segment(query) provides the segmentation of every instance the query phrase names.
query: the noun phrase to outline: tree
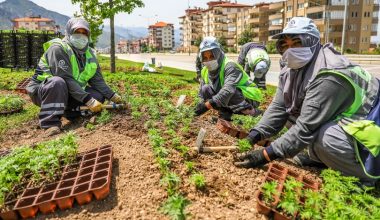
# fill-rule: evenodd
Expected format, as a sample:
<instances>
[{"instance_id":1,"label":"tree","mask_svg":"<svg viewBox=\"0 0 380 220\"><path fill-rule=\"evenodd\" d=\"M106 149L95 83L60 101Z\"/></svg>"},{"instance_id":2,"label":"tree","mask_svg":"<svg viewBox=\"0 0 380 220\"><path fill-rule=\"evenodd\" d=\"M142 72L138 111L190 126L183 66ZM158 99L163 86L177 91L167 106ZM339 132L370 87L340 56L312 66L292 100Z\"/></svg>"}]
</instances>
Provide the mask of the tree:
<instances>
[{"instance_id":1,"label":"tree","mask_svg":"<svg viewBox=\"0 0 380 220\"><path fill-rule=\"evenodd\" d=\"M240 45L244 45L246 43L251 42L254 37L255 37L255 33L254 32L253 33L251 28L247 28L249 29L245 29L241 34L241 37L239 38L238 43Z\"/></svg>"},{"instance_id":2,"label":"tree","mask_svg":"<svg viewBox=\"0 0 380 220\"><path fill-rule=\"evenodd\" d=\"M102 34L104 25L103 24L103 20L101 16L101 13L97 10L100 10L95 6L93 1L85 0L80 1L78 0L72 0L72 4L79 3L80 5L80 14L76 13L75 14L76 17L82 16L85 20L89 22L91 34L91 40L92 46L93 48L96 44L100 35Z\"/></svg>"},{"instance_id":3,"label":"tree","mask_svg":"<svg viewBox=\"0 0 380 220\"><path fill-rule=\"evenodd\" d=\"M225 37L223 36L222 36L218 38L218 42L219 42L223 51L226 51L227 47L227 42Z\"/></svg>"},{"instance_id":4,"label":"tree","mask_svg":"<svg viewBox=\"0 0 380 220\"><path fill-rule=\"evenodd\" d=\"M198 36L194 42L194 46L195 46L199 47L202 41L203 40L201 36L199 36L199 38Z\"/></svg>"},{"instance_id":5,"label":"tree","mask_svg":"<svg viewBox=\"0 0 380 220\"><path fill-rule=\"evenodd\" d=\"M114 73L116 69L115 60L115 39L114 22L114 18L116 14L123 12L130 14L136 7L143 7L144 3L140 0L108 0L108 2L104 2L101 0L72 0L73 3L82 3L89 6L88 10L93 10L100 15L102 19L110 19L111 45L111 51L110 49L111 57L111 73Z\"/></svg>"}]
</instances>

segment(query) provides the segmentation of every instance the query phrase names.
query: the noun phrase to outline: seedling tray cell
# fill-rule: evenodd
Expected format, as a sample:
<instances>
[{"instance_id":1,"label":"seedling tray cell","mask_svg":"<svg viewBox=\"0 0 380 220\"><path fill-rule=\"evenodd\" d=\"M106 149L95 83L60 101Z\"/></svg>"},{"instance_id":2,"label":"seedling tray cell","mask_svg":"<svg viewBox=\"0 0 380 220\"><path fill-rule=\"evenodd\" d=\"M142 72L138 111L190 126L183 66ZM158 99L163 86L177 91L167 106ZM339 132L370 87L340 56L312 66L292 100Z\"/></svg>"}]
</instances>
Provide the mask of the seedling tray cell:
<instances>
[{"instance_id":1,"label":"seedling tray cell","mask_svg":"<svg viewBox=\"0 0 380 220\"><path fill-rule=\"evenodd\" d=\"M238 126L235 126L230 122L219 118L216 125L217 127L221 132L229 135L236 138L242 139L248 136L248 133Z\"/></svg>"},{"instance_id":2,"label":"seedling tray cell","mask_svg":"<svg viewBox=\"0 0 380 220\"><path fill-rule=\"evenodd\" d=\"M293 217L286 216L279 212L276 208L280 201L281 194L283 193L284 183L287 179L291 178L295 178L295 179L303 184L302 189L311 189L317 191L319 188L319 183L310 179L309 179L302 175L290 169L275 163L271 163L265 177L264 182L276 181L278 185L277 186L277 194L274 198L274 202L269 206L264 202L263 195L263 189L261 189L256 193L257 205L257 209L259 213L269 216L272 215L275 220L284 219L293 219L298 217L296 212ZM304 204L303 203L305 199L301 194L300 198L301 198L300 204ZM298 193L300 193L303 191L299 188Z\"/></svg>"},{"instance_id":3,"label":"seedling tray cell","mask_svg":"<svg viewBox=\"0 0 380 220\"><path fill-rule=\"evenodd\" d=\"M26 78L24 79L20 82L18 83L16 87L16 91L20 92L21 93L27 94L26 88L28 84L31 80L31 78Z\"/></svg>"},{"instance_id":4,"label":"seedling tray cell","mask_svg":"<svg viewBox=\"0 0 380 220\"><path fill-rule=\"evenodd\" d=\"M98 200L103 199L109 194L111 177L113 152L111 146L108 145L79 154L75 162L62 168L63 172L59 177L58 181L47 183L39 187L32 187L31 182L21 186L16 186L22 190L14 195L22 195L18 199L13 195L14 200L8 199L5 205L12 209L0 213L1 219L7 220L18 219L20 215L23 218L30 218L35 216L39 211L44 214L54 212L58 207L62 210L71 208L75 201L80 205L86 204L92 201L94 198Z\"/></svg>"}]
</instances>

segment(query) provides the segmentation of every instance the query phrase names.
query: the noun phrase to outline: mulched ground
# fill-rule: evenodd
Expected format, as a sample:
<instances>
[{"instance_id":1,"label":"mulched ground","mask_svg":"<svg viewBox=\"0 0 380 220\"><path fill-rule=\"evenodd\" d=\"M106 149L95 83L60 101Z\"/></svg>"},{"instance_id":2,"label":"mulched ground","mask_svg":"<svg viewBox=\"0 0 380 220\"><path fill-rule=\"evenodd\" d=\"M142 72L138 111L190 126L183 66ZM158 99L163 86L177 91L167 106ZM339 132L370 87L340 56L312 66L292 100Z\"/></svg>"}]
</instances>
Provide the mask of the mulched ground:
<instances>
[{"instance_id":1,"label":"mulched ground","mask_svg":"<svg viewBox=\"0 0 380 220\"><path fill-rule=\"evenodd\" d=\"M143 121L136 122L127 114L116 114L111 122L106 125L98 125L95 131L86 130L83 126L88 119L81 119L67 127L66 131L74 131L79 137L79 150L84 151L104 145L111 144L114 150L114 161L111 190L110 196L101 201L94 201L89 204L81 206L77 205L72 209L64 211L57 210L54 214L46 215L39 214L36 219L165 219L169 219L158 211L159 207L166 198L166 192L160 184L160 172L154 158ZM188 181L189 174L185 171L181 157L175 153L170 157L175 170L182 178L181 191L192 203L186 208L190 219L266 219L263 215L257 213L256 206L255 193L262 183L267 167L263 169L244 169L236 168L233 164L233 152L221 152L201 155L192 154L192 161L196 162L198 170L206 176L207 186L203 191L196 190ZM236 143L236 139L221 133L211 121L211 113L194 120L189 133L183 137L183 143L193 147L200 127L205 128L208 132L205 142L206 146L232 145ZM38 120L33 120L16 129L7 132L0 148L9 148L20 145L31 144L51 139L56 137L44 137L42 130L37 128ZM317 178L318 170L296 168L287 161L279 162L286 166L291 166L299 172L304 173L313 178Z\"/></svg>"}]
</instances>

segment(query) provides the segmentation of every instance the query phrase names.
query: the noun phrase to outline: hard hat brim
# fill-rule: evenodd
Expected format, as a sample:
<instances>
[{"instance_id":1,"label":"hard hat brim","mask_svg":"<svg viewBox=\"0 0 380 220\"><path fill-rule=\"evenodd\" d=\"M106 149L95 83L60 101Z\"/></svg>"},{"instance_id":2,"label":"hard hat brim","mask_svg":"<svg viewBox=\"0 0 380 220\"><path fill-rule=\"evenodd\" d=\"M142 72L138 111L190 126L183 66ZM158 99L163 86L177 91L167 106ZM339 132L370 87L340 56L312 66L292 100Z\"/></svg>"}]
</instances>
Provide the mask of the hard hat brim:
<instances>
[{"instance_id":1,"label":"hard hat brim","mask_svg":"<svg viewBox=\"0 0 380 220\"><path fill-rule=\"evenodd\" d=\"M288 35L293 34L291 35L302 34L307 34L315 37L320 38L320 36L316 36L313 34L312 34L306 30L299 30L289 29L291 30L287 29L289 30L284 30L283 32L276 34L273 36L272 35L272 39L278 39L282 36L284 35Z\"/></svg>"}]
</instances>

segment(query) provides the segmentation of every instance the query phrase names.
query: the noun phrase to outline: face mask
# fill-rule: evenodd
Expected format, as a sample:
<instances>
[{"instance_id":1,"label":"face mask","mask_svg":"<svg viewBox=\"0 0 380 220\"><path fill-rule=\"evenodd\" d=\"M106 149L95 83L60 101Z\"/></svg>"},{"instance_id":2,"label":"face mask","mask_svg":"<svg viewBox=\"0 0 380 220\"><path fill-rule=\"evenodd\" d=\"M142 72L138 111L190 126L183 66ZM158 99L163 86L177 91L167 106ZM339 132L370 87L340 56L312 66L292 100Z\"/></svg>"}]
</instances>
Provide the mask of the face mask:
<instances>
[{"instance_id":1,"label":"face mask","mask_svg":"<svg viewBox=\"0 0 380 220\"><path fill-rule=\"evenodd\" d=\"M308 47L302 47L298 48L290 48L286 50L282 57L282 60L288 65L286 66L292 69L299 69L303 67L312 59L313 55L313 54L310 48Z\"/></svg>"},{"instance_id":2,"label":"face mask","mask_svg":"<svg viewBox=\"0 0 380 220\"><path fill-rule=\"evenodd\" d=\"M218 64L217 60L213 60L211 61L205 62L203 63L207 68L209 71L214 71L218 69Z\"/></svg>"},{"instance_id":3,"label":"face mask","mask_svg":"<svg viewBox=\"0 0 380 220\"><path fill-rule=\"evenodd\" d=\"M88 37L86 35L80 34L72 34L69 38L70 43L76 48L82 50L80 49L84 49L88 44Z\"/></svg>"}]
</instances>

